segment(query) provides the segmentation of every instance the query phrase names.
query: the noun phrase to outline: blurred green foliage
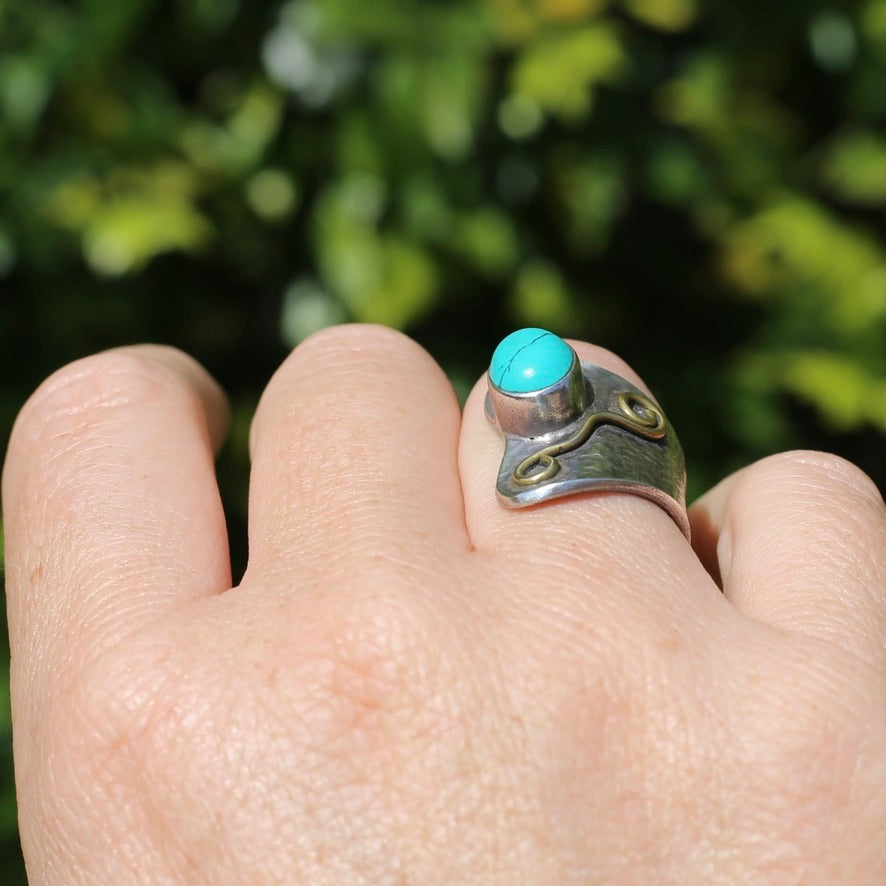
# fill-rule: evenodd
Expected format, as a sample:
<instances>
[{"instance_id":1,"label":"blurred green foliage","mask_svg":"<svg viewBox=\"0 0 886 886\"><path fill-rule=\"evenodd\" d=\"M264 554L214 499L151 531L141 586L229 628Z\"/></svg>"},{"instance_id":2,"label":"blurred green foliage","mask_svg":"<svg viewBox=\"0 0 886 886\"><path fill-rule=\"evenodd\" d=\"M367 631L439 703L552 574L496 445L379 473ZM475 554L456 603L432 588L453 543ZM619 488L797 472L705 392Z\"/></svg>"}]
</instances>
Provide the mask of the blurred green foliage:
<instances>
[{"instance_id":1,"label":"blurred green foliage","mask_svg":"<svg viewBox=\"0 0 886 886\"><path fill-rule=\"evenodd\" d=\"M750 459L784 448L807 445L842 452L884 484L883 433L886 421L886 0L774 3L757 0L414 0L250 2L221 0L0 0L0 417L5 433L27 393L57 365L100 348L137 340L161 340L184 347L205 362L231 392L235 422L219 465L237 563L243 565L248 420L262 386L289 347L324 325L345 320L378 321L408 330L442 362L462 394L480 373L496 341L514 326L531 324L605 344L632 362L663 400L685 444L695 493ZM6 696L0 705L5 761L0 816L8 883L18 879Z\"/></svg>"}]
</instances>

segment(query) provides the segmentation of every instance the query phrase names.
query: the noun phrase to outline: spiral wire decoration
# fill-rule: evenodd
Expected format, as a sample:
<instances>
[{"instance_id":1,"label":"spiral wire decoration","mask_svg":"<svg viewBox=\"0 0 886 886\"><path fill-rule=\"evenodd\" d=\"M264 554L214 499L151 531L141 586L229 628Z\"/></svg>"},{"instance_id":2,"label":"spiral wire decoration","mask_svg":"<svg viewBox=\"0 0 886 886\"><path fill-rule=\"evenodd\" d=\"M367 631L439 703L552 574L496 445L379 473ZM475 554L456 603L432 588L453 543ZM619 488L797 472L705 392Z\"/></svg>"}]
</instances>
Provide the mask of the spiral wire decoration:
<instances>
[{"instance_id":1,"label":"spiral wire decoration","mask_svg":"<svg viewBox=\"0 0 886 886\"><path fill-rule=\"evenodd\" d=\"M513 471L513 482L522 486L531 486L554 477L560 470L559 456L572 451L584 444L598 427L605 424L616 426L650 440L663 439L666 431L664 414L647 396L631 391L619 394L617 401L620 413L606 410L590 413L576 432L568 438L545 447L523 460Z\"/></svg>"}]
</instances>

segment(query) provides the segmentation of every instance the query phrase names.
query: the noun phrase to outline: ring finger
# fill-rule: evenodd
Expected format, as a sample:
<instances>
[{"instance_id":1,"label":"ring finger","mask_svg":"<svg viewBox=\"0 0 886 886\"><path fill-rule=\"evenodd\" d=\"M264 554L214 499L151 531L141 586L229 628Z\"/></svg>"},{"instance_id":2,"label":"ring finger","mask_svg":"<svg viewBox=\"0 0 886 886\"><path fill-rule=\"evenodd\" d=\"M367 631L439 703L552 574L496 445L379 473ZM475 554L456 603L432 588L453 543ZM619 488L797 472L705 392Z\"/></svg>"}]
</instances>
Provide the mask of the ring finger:
<instances>
[{"instance_id":1,"label":"ring finger","mask_svg":"<svg viewBox=\"0 0 886 886\"><path fill-rule=\"evenodd\" d=\"M476 549L516 565L518 569L537 568L541 575L556 576L559 582L586 591L596 577L605 576L607 584L630 596L647 595L650 589L668 589L666 594L696 598L698 582L716 592L713 582L706 576L676 522L661 506L641 495L622 491L586 492L524 508L504 508L497 499L496 488L504 445L485 414L484 403L488 383L485 377L477 385L466 403L460 448L460 462L468 532ZM580 359L621 376L642 391L647 390L635 372L614 354L586 343L571 342ZM620 436L599 437L598 446L619 446ZM696 580L686 580L690 571Z\"/></svg>"}]
</instances>

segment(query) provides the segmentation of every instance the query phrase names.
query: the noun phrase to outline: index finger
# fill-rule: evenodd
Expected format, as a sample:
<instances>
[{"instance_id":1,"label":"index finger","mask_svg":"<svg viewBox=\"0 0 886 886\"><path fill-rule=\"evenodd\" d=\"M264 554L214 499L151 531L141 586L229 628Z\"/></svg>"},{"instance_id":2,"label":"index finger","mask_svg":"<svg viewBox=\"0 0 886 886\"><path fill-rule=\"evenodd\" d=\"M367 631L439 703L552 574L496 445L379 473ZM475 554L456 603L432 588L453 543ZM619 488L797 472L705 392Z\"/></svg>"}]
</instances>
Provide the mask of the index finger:
<instances>
[{"instance_id":1,"label":"index finger","mask_svg":"<svg viewBox=\"0 0 886 886\"><path fill-rule=\"evenodd\" d=\"M116 641L150 617L184 599L229 588L230 570L224 517L214 475L213 445L220 441L226 421L225 397L204 370L181 352L158 346L142 346L97 354L63 368L44 383L23 407L11 435L3 477L7 589L11 650L27 662L48 656L56 669L69 659L81 662Z\"/></svg>"}]
</instances>

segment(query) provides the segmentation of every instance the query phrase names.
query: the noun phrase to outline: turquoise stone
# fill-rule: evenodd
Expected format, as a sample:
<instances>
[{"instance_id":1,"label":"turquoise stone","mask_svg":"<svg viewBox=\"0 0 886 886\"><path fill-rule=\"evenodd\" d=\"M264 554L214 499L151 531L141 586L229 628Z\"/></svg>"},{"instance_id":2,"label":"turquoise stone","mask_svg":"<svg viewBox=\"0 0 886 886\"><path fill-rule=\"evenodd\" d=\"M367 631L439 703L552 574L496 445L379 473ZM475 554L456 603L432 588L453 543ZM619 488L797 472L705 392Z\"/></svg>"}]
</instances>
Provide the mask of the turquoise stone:
<instances>
[{"instance_id":1,"label":"turquoise stone","mask_svg":"<svg viewBox=\"0 0 886 886\"><path fill-rule=\"evenodd\" d=\"M524 328L509 335L501 341L493 354L489 370L490 379L496 387L507 393L526 393L541 390L563 379L570 372L575 354L567 343L549 331L537 328Z\"/></svg>"}]
</instances>

